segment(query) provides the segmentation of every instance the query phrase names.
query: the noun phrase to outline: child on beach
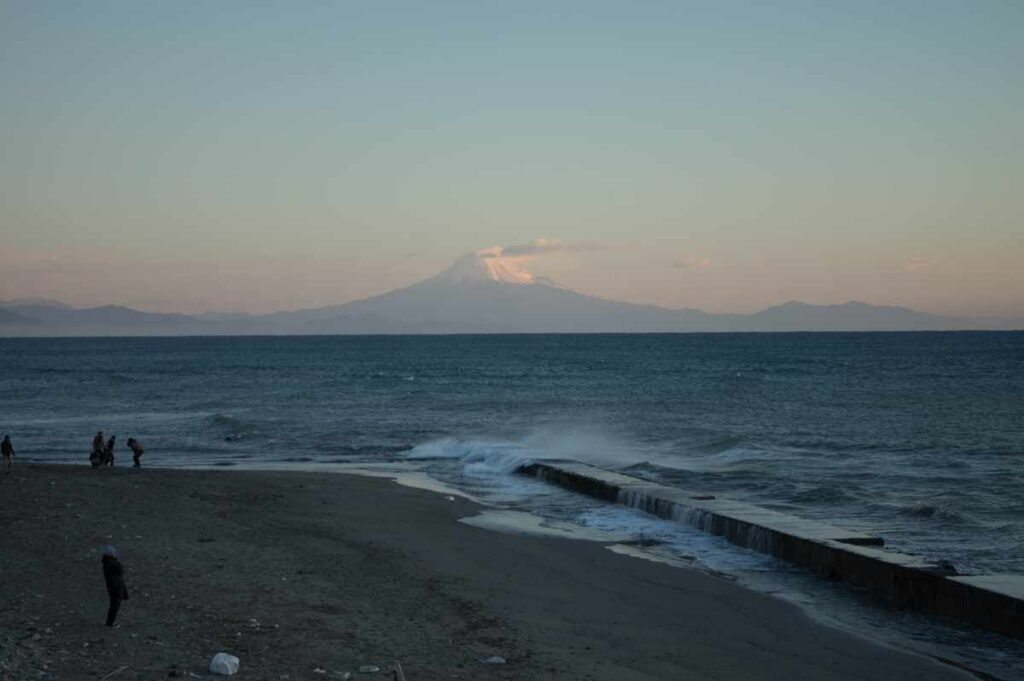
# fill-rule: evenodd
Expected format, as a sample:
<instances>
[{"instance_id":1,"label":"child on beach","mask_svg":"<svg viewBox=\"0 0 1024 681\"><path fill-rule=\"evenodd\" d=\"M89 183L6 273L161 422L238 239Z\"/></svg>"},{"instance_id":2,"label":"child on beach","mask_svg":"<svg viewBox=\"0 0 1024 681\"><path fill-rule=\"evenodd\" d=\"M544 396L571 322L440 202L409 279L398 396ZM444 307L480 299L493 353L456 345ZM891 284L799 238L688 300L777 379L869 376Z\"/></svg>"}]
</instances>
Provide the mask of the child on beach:
<instances>
[{"instance_id":1,"label":"child on beach","mask_svg":"<svg viewBox=\"0 0 1024 681\"><path fill-rule=\"evenodd\" d=\"M133 454L134 468L140 468L141 464L140 459L144 452L144 450L139 441L132 437L127 439L127 447L132 450Z\"/></svg>"},{"instance_id":2,"label":"child on beach","mask_svg":"<svg viewBox=\"0 0 1024 681\"><path fill-rule=\"evenodd\" d=\"M14 449L9 435L5 435L2 442L0 445L0 453L2 453L3 464L6 474L9 474L12 464L12 458L14 454Z\"/></svg>"},{"instance_id":3,"label":"child on beach","mask_svg":"<svg viewBox=\"0 0 1024 681\"><path fill-rule=\"evenodd\" d=\"M124 578L124 570L118 559L115 547L111 546L105 546L102 551L102 563L104 576L109 598L109 604L106 622L106 627L113 627L122 601L129 598Z\"/></svg>"}]
</instances>

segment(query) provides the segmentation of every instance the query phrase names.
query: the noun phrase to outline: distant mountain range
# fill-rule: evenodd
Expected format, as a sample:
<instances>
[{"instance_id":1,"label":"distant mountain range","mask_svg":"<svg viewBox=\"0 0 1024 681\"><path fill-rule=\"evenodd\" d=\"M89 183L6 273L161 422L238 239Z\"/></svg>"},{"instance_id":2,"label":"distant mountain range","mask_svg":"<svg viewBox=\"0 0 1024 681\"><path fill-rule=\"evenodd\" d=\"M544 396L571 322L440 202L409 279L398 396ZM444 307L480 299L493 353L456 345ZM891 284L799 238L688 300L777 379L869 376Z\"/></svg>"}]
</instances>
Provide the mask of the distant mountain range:
<instances>
[{"instance_id":1,"label":"distant mountain range","mask_svg":"<svg viewBox=\"0 0 1024 681\"><path fill-rule=\"evenodd\" d=\"M151 313L118 306L78 309L50 299L0 300L0 336L66 336L384 334L667 332L886 331L1024 329L1024 318L964 318L928 314L901 307L879 306L853 301L836 305L814 305L793 301L752 314L713 314L694 309L674 309L609 300L571 291L534 276L519 265L519 259L503 257L499 249L485 249L458 259L448 270L408 287L340 305L259 315L206 313L198 315Z\"/></svg>"}]
</instances>

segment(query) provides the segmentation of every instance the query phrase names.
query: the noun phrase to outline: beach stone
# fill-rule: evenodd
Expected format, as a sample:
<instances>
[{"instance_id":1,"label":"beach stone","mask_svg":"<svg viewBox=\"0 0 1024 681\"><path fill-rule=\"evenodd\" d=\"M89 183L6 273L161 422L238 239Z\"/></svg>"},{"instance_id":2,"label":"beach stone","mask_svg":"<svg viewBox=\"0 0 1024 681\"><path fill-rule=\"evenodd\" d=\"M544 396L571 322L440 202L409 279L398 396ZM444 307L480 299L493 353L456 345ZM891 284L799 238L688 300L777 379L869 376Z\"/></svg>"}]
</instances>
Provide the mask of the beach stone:
<instances>
[{"instance_id":1,"label":"beach stone","mask_svg":"<svg viewBox=\"0 0 1024 681\"><path fill-rule=\"evenodd\" d=\"M239 670L239 658L229 654L221 652L216 654L211 660L210 671L215 674L226 675L233 675Z\"/></svg>"}]
</instances>

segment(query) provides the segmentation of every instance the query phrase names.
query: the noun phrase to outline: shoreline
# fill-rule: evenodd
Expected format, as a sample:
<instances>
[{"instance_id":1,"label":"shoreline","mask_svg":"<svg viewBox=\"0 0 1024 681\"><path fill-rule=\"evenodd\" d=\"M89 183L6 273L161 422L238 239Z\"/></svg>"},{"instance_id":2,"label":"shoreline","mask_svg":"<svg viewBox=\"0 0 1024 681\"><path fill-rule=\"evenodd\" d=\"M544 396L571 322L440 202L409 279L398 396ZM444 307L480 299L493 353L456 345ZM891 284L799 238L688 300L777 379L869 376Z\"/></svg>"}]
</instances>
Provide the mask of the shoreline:
<instances>
[{"instance_id":1,"label":"shoreline","mask_svg":"<svg viewBox=\"0 0 1024 681\"><path fill-rule=\"evenodd\" d=\"M700 571L642 560L605 549L612 543L498 532L461 521L487 508L468 500L352 473L154 468L93 470L84 465L22 464L0 482L0 651L0 672L19 678L98 679L127 664L115 679L203 675L213 654L224 650L241 658L240 678L337 678L368 663L387 670L396 658L410 681L435 678L556 679L966 679L974 675L912 652L899 650L814 620L797 606ZM101 626L105 602L97 548L109 542L121 549L132 596L122 609L120 630ZM481 662L495 654L507 660L499 666Z\"/></svg>"}]
</instances>

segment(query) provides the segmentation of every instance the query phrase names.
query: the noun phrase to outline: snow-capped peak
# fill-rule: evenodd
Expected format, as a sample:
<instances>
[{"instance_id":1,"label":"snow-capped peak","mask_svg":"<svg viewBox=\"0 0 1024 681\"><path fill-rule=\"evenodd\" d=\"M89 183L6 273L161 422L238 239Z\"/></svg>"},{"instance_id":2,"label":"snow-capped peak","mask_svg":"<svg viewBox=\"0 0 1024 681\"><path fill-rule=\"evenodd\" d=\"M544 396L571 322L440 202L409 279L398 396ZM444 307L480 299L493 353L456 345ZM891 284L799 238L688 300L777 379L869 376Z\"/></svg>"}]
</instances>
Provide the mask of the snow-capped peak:
<instances>
[{"instance_id":1,"label":"snow-capped peak","mask_svg":"<svg viewBox=\"0 0 1024 681\"><path fill-rule=\"evenodd\" d=\"M461 257L447 270L439 274L436 278L452 284L467 284L483 282L494 282L506 284L535 284L542 283L550 285L547 280L538 278L524 268L524 264L527 258L520 256L504 256L502 247L496 246L479 250Z\"/></svg>"}]
</instances>

